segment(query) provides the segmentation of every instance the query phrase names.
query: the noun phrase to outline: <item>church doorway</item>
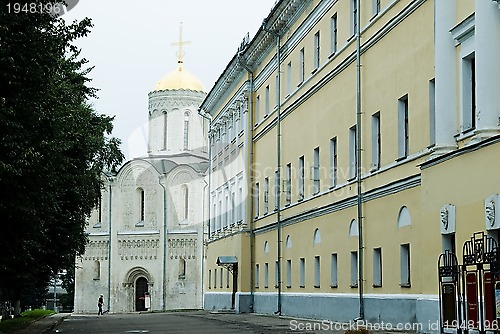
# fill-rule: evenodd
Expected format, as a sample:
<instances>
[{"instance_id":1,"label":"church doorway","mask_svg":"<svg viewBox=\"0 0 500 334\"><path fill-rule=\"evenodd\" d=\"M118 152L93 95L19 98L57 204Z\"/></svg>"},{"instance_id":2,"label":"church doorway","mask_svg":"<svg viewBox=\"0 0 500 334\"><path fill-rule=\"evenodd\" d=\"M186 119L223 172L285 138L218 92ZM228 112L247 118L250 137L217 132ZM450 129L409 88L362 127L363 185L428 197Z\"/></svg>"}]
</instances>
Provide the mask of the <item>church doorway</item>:
<instances>
[{"instance_id":1,"label":"church doorway","mask_svg":"<svg viewBox=\"0 0 500 334\"><path fill-rule=\"evenodd\" d=\"M138 311L146 311L145 297L147 292L148 292L148 282L146 278L144 277L140 277L136 280L135 287L135 292L136 290L135 298L135 310Z\"/></svg>"}]
</instances>

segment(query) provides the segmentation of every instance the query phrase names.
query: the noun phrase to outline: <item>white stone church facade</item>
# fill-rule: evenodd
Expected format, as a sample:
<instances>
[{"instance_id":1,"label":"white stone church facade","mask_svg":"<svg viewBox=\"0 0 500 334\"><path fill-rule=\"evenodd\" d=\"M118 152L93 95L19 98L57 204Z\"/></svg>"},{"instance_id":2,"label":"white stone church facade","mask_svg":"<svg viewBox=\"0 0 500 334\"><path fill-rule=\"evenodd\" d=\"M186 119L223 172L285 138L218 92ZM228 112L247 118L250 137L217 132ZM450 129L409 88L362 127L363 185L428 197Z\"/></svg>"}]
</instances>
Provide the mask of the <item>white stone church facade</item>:
<instances>
[{"instance_id":1,"label":"white stone church facade","mask_svg":"<svg viewBox=\"0 0 500 334\"><path fill-rule=\"evenodd\" d=\"M100 204L90 217L87 228L89 240L85 254L77 259L75 279L75 313L97 313L97 300L100 294L104 294L104 309L112 313L202 308L202 271L203 259L204 219L207 214L207 203L205 175L208 167L206 138L208 129L208 120L199 115L198 108L206 95L202 83L183 68L180 58L178 68L161 79L149 96L149 129L148 156L127 161L115 175L104 175L105 186L102 192Z\"/></svg>"}]
</instances>

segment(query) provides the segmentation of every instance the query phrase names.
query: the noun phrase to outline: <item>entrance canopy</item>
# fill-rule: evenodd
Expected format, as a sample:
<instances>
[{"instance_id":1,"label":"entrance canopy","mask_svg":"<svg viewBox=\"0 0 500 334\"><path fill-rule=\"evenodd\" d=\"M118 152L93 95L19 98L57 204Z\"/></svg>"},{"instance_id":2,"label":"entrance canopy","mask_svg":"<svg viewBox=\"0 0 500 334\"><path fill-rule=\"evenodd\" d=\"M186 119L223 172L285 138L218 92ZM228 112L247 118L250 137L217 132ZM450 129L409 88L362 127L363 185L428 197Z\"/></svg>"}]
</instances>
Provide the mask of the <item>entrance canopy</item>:
<instances>
[{"instance_id":1,"label":"entrance canopy","mask_svg":"<svg viewBox=\"0 0 500 334\"><path fill-rule=\"evenodd\" d=\"M230 264L237 264L238 262L236 256L219 256L217 259L216 264L220 266Z\"/></svg>"},{"instance_id":2,"label":"entrance canopy","mask_svg":"<svg viewBox=\"0 0 500 334\"><path fill-rule=\"evenodd\" d=\"M219 256L217 259L216 264L229 270L229 271L233 273L237 271L238 263L236 256Z\"/></svg>"}]
</instances>

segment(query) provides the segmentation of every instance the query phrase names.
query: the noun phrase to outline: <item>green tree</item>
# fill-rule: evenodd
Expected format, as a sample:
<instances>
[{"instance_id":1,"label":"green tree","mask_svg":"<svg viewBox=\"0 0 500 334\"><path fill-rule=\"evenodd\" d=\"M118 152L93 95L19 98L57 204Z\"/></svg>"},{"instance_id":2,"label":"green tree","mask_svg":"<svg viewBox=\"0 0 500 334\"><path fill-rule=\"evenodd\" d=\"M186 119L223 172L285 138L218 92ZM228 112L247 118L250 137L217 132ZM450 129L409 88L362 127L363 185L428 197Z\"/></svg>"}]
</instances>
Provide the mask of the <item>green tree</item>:
<instances>
[{"instance_id":1,"label":"green tree","mask_svg":"<svg viewBox=\"0 0 500 334\"><path fill-rule=\"evenodd\" d=\"M0 0L0 211L2 229L0 236L0 299L19 299L23 291L44 287L54 272L74 266L75 257L84 252L87 239L84 229L88 215L97 203L102 185L100 176L103 170L114 170L123 160L119 139L111 137L113 117L97 114L88 103L88 99L95 96L96 90L88 86L90 68L84 68L87 61L79 57L79 49L73 44L75 40L88 34L92 25L89 18L69 24L48 14L22 13L9 13L6 0Z\"/></svg>"}]
</instances>

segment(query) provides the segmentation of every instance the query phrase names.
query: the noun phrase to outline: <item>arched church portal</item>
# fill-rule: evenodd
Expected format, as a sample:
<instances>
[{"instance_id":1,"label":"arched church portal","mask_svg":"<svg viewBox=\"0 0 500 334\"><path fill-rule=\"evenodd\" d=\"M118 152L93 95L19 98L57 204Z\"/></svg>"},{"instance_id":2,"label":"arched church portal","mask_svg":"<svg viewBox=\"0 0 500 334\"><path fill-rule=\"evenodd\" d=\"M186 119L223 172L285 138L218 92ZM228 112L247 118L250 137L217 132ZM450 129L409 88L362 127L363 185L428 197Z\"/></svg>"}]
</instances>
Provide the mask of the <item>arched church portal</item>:
<instances>
[{"instance_id":1,"label":"arched church portal","mask_svg":"<svg viewBox=\"0 0 500 334\"><path fill-rule=\"evenodd\" d=\"M153 285L153 282L151 276L147 270L141 267L134 267L127 273L126 277L126 281L124 285L128 287L128 294L130 302L129 306L131 311L137 311L137 312L150 310L146 308L146 295L150 295L150 289Z\"/></svg>"},{"instance_id":2,"label":"arched church portal","mask_svg":"<svg viewBox=\"0 0 500 334\"><path fill-rule=\"evenodd\" d=\"M144 277L138 277L135 283L135 311L146 311L145 300L146 293L149 293L148 288L148 282L146 278Z\"/></svg>"}]
</instances>

